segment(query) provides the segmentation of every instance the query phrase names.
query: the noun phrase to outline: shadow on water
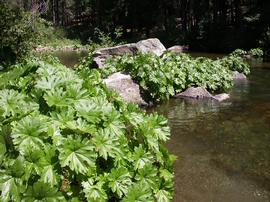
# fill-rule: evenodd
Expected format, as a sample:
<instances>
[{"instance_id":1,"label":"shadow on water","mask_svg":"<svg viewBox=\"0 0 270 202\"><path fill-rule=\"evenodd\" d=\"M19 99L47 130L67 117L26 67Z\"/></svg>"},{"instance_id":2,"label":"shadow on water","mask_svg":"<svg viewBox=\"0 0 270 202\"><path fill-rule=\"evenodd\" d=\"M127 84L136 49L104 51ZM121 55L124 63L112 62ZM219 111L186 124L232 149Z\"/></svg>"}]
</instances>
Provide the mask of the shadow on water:
<instances>
[{"instance_id":1,"label":"shadow on water","mask_svg":"<svg viewBox=\"0 0 270 202\"><path fill-rule=\"evenodd\" d=\"M270 201L269 193L270 189L270 64L267 69L264 63L262 68L254 67L248 81L236 83L234 87L230 92L231 98L224 102L206 101L177 99L173 99L166 103L157 106L154 110L168 118L172 133L171 140L166 144L171 152L178 156L178 160L175 164L175 185L176 191L174 201L223 202L245 202Z\"/></svg>"}]
</instances>

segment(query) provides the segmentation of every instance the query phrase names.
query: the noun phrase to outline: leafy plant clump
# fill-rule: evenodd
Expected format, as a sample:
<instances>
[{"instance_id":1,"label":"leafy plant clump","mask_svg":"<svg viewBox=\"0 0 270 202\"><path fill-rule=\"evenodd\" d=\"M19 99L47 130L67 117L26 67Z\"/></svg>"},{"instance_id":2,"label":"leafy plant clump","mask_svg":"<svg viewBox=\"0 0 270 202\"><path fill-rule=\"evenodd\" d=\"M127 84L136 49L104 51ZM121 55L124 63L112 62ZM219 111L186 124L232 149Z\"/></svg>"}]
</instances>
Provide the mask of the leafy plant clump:
<instances>
[{"instance_id":1,"label":"leafy plant clump","mask_svg":"<svg viewBox=\"0 0 270 202\"><path fill-rule=\"evenodd\" d=\"M12 75L13 80L6 80L1 83L0 90L0 179L0 200L4 202L11 201L120 201L132 202L137 201L171 201L173 190L173 162L176 158L170 154L162 144L169 139L170 133L166 120L156 114L147 115L135 106L126 104L115 94L107 90L102 84L100 74L95 70L91 71L84 69L76 71L67 68L53 60L42 61L35 59L29 60L14 67L8 72L0 74L3 78L7 75Z\"/></svg>"},{"instance_id":2,"label":"leafy plant clump","mask_svg":"<svg viewBox=\"0 0 270 202\"><path fill-rule=\"evenodd\" d=\"M129 73L135 81L137 81L144 90L150 94L151 98L157 101L166 100L171 96L193 86L202 86L212 92L222 92L228 90L233 85L232 78L232 71L238 71L249 75L249 67L240 56L230 55L221 59L213 60L203 57L193 58L187 54L176 55L171 53L166 53L160 57L149 54L139 54L136 56L123 56L111 59L107 61L104 69L101 70L104 77L118 71L124 71Z\"/></svg>"},{"instance_id":3,"label":"leafy plant clump","mask_svg":"<svg viewBox=\"0 0 270 202\"><path fill-rule=\"evenodd\" d=\"M263 50L260 48L254 48L252 49L251 49L248 51L243 50L239 49L237 49L230 54L231 56L245 58L253 57L254 58L262 58L264 54Z\"/></svg>"}]
</instances>

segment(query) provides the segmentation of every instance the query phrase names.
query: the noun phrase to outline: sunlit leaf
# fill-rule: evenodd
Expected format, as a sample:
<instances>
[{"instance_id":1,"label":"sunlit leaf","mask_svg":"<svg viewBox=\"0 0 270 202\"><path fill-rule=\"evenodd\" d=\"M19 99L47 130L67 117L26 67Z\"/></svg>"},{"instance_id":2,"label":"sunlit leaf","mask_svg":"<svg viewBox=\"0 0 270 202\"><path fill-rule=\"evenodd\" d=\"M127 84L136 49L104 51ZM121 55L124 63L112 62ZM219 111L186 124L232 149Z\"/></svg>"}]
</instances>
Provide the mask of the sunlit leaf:
<instances>
[{"instance_id":1,"label":"sunlit leaf","mask_svg":"<svg viewBox=\"0 0 270 202\"><path fill-rule=\"evenodd\" d=\"M66 201L64 197L61 192L60 192L55 188L54 188L49 185L42 182L35 182L33 186L29 186L22 200L24 202L37 201L56 202L62 202Z\"/></svg>"},{"instance_id":2,"label":"sunlit leaf","mask_svg":"<svg viewBox=\"0 0 270 202\"><path fill-rule=\"evenodd\" d=\"M108 197L103 187L103 182L100 182L94 183L93 180L89 179L88 181L83 182L82 181L83 191L86 197L88 202L106 202L108 199Z\"/></svg>"},{"instance_id":3,"label":"sunlit leaf","mask_svg":"<svg viewBox=\"0 0 270 202\"><path fill-rule=\"evenodd\" d=\"M15 145L19 150L22 154L24 153L26 148L31 147L42 150L44 146L44 142L48 137L48 135L46 134L48 127L47 123L48 124L49 124L47 119L41 116L27 116L19 121L12 124L13 126L12 135L13 141Z\"/></svg>"},{"instance_id":4,"label":"sunlit leaf","mask_svg":"<svg viewBox=\"0 0 270 202\"><path fill-rule=\"evenodd\" d=\"M81 137L76 137L76 140L75 138L70 136L69 138L63 139L62 143L59 148L58 147L60 153L59 157L60 161L62 167L69 167L69 168L77 173L86 174L89 168L90 167L94 167L95 165L95 161L97 156L95 152L94 151L94 146L91 144L89 140L80 138Z\"/></svg>"},{"instance_id":5,"label":"sunlit leaf","mask_svg":"<svg viewBox=\"0 0 270 202\"><path fill-rule=\"evenodd\" d=\"M95 149L98 153L101 156L105 159L109 158L107 157L109 156L114 158L115 157L123 155L121 149L118 139L114 137L111 137L107 130L100 130L98 134L93 137L91 141L95 147Z\"/></svg>"},{"instance_id":6,"label":"sunlit leaf","mask_svg":"<svg viewBox=\"0 0 270 202\"><path fill-rule=\"evenodd\" d=\"M108 185L115 194L116 192L119 198L120 198L128 192L128 189L132 183L131 177L132 178L130 174L126 168L114 168L116 169L112 169L111 172L108 177L109 184Z\"/></svg>"},{"instance_id":7,"label":"sunlit leaf","mask_svg":"<svg viewBox=\"0 0 270 202\"><path fill-rule=\"evenodd\" d=\"M133 164L135 168L135 169L139 169L143 168L146 164L150 163L150 165L153 161L153 158L151 154L150 153L145 151L142 147L141 144L140 146L135 148L134 151L132 158L133 160Z\"/></svg>"},{"instance_id":8,"label":"sunlit leaf","mask_svg":"<svg viewBox=\"0 0 270 202\"><path fill-rule=\"evenodd\" d=\"M122 202L153 202L154 200L154 198L152 196L152 192L150 188L147 183L143 182L139 182L134 184L129 188L127 195L123 198Z\"/></svg>"}]
</instances>

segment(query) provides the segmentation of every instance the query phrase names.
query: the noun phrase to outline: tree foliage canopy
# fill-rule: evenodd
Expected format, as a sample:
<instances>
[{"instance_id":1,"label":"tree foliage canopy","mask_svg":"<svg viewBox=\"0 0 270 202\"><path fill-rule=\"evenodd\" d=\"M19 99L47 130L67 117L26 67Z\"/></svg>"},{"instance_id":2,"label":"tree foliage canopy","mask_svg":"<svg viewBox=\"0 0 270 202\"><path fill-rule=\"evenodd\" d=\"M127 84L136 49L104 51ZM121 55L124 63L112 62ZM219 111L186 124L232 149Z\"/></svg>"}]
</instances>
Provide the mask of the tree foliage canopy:
<instances>
[{"instance_id":1,"label":"tree foliage canopy","mask_svg":"<svg viewBox=\"0 0 270 202\"><path fill-rule=\"evenodd\" d=\"M21 9L17 9L11 8L4 3L0 2L0 29L1 27L0 36L0 62L14 62L16 59L21 58L29 53L29 52L33 47L34 42L35 42L37 37L37 33L35 27L35 21L32 14L25 12Z\"/></svg>"}]
</instances>

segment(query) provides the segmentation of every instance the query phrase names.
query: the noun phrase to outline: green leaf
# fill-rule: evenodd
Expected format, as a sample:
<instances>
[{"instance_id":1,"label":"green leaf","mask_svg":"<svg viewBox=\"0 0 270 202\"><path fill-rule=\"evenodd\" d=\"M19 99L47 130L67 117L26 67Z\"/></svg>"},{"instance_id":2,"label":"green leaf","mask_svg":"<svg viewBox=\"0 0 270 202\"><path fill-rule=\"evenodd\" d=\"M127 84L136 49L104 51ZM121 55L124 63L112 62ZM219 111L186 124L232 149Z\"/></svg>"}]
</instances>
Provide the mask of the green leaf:
<instances>
[{"instance_id":1,"label":"green leaf","mask_svg":"<svg viewBox=\"0 0 270 202\"><path fill-rule=\"evenodd\" d=\"M49 91L44 95L44 99L45 99L48 105L49 106L64 107L68 107L70 104L69 100L67 99L66 92L61 88L57 88Z\"/></svg>"},{"instance_id":2,"label":"green leaf","mask_svg":"<svg viewBox=\"0 0 270 202\"><path fill-rule=\"evenodd\" d=\"M1 115L1 112L3 117L7 117L19 115L26 114L32 111L36 111L38 109L38 105L36 103L29 101L26 102L26 96L14 90L3 89L5 90L0 90L0 113Z\"/></svg>"},{"instance_id":3,"label":"green leaf","mask_svg":"<svg viewBox=\"0 0 270 202\"><path fill-rule=\"evenodd\" d=\"M143 168L145 165L150 163L150 165L153 161L153 157L150 153L145 151L142 146L141 144L140 146L135 148L134 151L132 158L133 160L133 164L135 168L135 170Z\"/></svg>"},{"instance_id":4,"label":"green leaf","mask_svg":"<svg viewBox=\"0 0 270 202\"><path fill-rule=\"evenodd\" d=\"M122 202L151 202L155 201L153 197L152 196L152 192L150 188L147 183L143 182L139 182L134 184L129 188L127 195L123 198Z\"/></svg>"},{"instance_id":5,"label":"green leaf","mask_svg":"<svg viewBox=\"0 0 270 202\"><path fill-rule=\"evenodd\" d=\"M40 180L45 184L47 184L51 186L52 188L55 184L56 186L58 182L58 176L55 170L54 170L52 165L51 165L44 167L44 169L42 171Z\"/></svg>"},{"instance_id":6,"label":"green leaf","mask_svg":"<svg viewBox=\"0 0 270 202\"><path fill-rule=\"evenodd\" d=\"M45 142L44 141L49 137L46 133L48 129L48 120L42 116L28 116L24 118L17 122L12 123L13 128L12 130L12 134L13 142L16 147L22 155L25 152L26 148L30 147L41 150L44 146Z\"/></svg>"},{"instance_id":7,"label":"green leaf","mask_svg":"<svg viewBox=\"0 0 270 202\"><path fill-rule=\"evenodd\" d=\"M55 75L51 75L47 77L42 77L41 79L37 80L36 88L49 91L53 90L57 87L59 87L62 83L63 85L64 81L61 77Z\"/></svg>"},{"instance_id":8,"label":"green leaf","mask_svg":"<svg viewBox=\"0 0 270 202\"><path fill-rule=\"evenodd\" d=\"M168 191L164 190L158 190L156 194L155 193L156 201L159 202L168 202L172 201L172 197L170 193Z\"/></svg>"},{"instance_id":9,"label":"green leaf","mask_svg":"<svg viewBox=\"0 0 270 202\"><path fill-rule=\"evenodd\" d=\"M103 187L104 182L100 182L94 183L95 182L91 179L88 179L88 181L82 182L83 190L83 191L88 202L104 202L108 201L108 197Z\"/></svg>"},{"instance_id":10,"label":"green leaf","mask_svg":"<svg viewBox=\"0 0 270 202\"><path fill-rule=\"evenodd\" d=\"M20 201L21 197L20 191L20 187L18 183L19 180L11 177L9 178L7 178L5 182L1 183L1 198L0 198L2 202L16 201Z\"/></svg>"},{"instance_id":11,"label":"green leaf","mask_svg":"<svg viewBox=\"0 0 270 202\"><path fill-rule=\"evenodd\" d=\"M131 176L127 169L125 168L115 168L111 170L111 172L108 177L109 184L108 185L115 194L116 192L119 198L120 198L128 192L128 189L132 183Z\"/></svg>"},{"instance_id":12,"label":"green leaf","mask_svg":"<svg viewBox=\"0 0 270 202\"><path fill-rule=\"evenodd\" d=\"M102 157L106 160L107 160L108 156L115 158L115 157L123 155L123 154L120 148L121 148L118 138L112 137L111 137L109 132L105 130L100 130L98 134L94 136L91 140L93 144L95 147L95 149L99 154Z\"/></svg>"},{"instance_id":13,"label":"green leaf","mask_svg":"<svg viewBox=\"0 0 270 202\"><path fill-rule=\"evenodd\" d=\"M69 138L64 138L61 145L60 145L58 149L60 153L59 157L60 161L62 167L68 167L73 171L77 173L86 174L90 166L91 167L95 167L95 163L97 156L95 152L94 153L94 148L90 141L86 139L82 139L82 138L78 136L75 138L71 136L67 137Z\"/></svg>"},{"instance_id":14,"label":"green leaf","mask_svg":"<svg viewBox=\"0 0 270 202\"><path fill-rule=\"evenodd\" d=\"M141 113L131 112L132 113L128 113L127 112L126 117L131 124L136 127L137 126L144 122L144 117Z\"/></svg>"},{"instance_id":15,"label":"green leaf","mask_svg":"<svg viewBox=\"0 0 270 202\"><path fill-rule=\"evenodd\" d=\"M103 125L104 125L105 129L109 133L111 137L118 137L123 135L124 133L125 126L123 122L121 121L119 112L118 112L115 110L113 110L108 116Z\"/></svg>"},{"instance_id":16,"label":"green leaf","mask_svg":"<svg viewBox=\"0 0 270 202\"><path fill-rule=\"evenodd\" d=\"M172 181L173 179L173 174L166 169L160 169L159 173L160 171L160 176L166 181Z\"/></svg>"},{"instance_id":17,"label":"green leaf","mask_svg":"<svg viewBox=\"0 0 270 202\"><path fill-rule=\"evenodd\" d=\"M79 101L79 102L75 104L75 108L78 112L79 115L87 120L88 122L93 123L97 123L102 119L102 115L103 113L101 108L96 102L94 99L90 100L86 99L82 100Z\"/></svg>"},{"instance_id":18,"label":"green leaf","mask_svg":"<svg viewBox=\"0 0 270 202\"><path fill-rule=\"evenodd\" d=\"M68 121L65 123L66 127L79 133L95 134L97 129L96 130L96 126L93 124L89 124L88 122L81 118L79 118L76 120Z\"/></svg>"},{"instance_id":19,"label":"green leaf","mask_svg":"<svg viewBox=\"0 0 270 202\"><path fill-rule=\"evenodd\" d=\"M143 167L144 168L138 169L138 173L136 174L135 179L137 181L143 181L150 185L151 188L158 188L160 183L159 184L159 179L156 177L158 172L157 173L157 168L151 165L152 164L148 164Z\"/></svg>"},{"instance_id":20,"label":"green leaf","mask_svg":"<svg viewBox=\"0 0 270 202\"><path fill-rule=\"evenodd\" d=\"M35 182L33 186L29 186L29 187L23 197L22 202L42 201L47 202L62 202L66 201L64 197L56 188L52 187L48 184L46 184L42 182Z\"/></svg>"},{"instance_id":21,"label":"green leaf","mask_svg":"<svg viewBox=\"0 0 270 202\"><path fill-rule=\"evenodd\" d=\"M2 133L0 133L0 164L1 166L2 158L3 160L5 154L7 150L6 151L6 146L4 138Z\"/></svg>"}]
</instances>

